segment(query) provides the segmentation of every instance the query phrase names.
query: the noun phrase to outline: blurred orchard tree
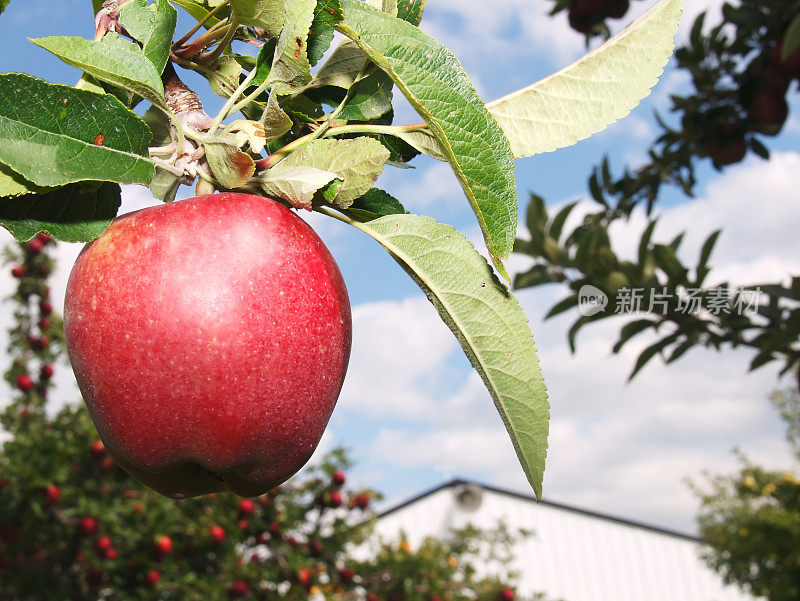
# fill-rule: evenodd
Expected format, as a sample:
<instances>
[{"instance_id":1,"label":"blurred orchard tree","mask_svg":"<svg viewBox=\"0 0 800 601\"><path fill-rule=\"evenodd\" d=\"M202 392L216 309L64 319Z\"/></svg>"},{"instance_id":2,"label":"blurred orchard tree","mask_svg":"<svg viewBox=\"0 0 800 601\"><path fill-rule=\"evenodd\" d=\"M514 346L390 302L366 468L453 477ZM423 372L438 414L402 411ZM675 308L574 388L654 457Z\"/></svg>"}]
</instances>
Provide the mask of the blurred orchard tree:
<instances>
[{"instance_id":1,"label":"blurred orchard tree","mask_svg":"<svg viewBox=\"0 0 800 601\"><path fill-rule=\"evenodd\" d=\"M11 366L4 376L17 393L0 415L5 440L0 451L0 598L4 601L158 600L203 601L250 599L400 601L514 601L516 575L507 568L514 540L526 533L511 533L501 525L492 531L460 530L441 540L428 539L414 550L402 539L380 543L374 557L353 551L370 538L375 516L370 507L379 494L371 490L351 490L346 486L349 458L340 450L330 453L322 463L267 494L250 500L225 493L175 502L143 487L118 468L106 453L83 404L47 406L54 370L63 351L61 319L53 310L46 278L53 271L52 240L42 233L26 244L15 244L5 251L18 285L11 299L15 307L9 347ZM487 552L499 560L496 574L475 569L486 564Z\"/></svg>"},{"instance_id":2,"label":"blurred orchard tree","mask_svg":"<svg viewBox=\"0 0 800 601\"><path fill-rule=\"evenodd\" d=\"M639 307L636 318L626 322L613 349L616 353L635 336L649 330L658 334L658 340L643 350L633 368L631 378L657 355L669 364L694 347L750 347L754 353L751 370L777 360L782 363L783 374L797 368L800 355L800 277L787 277L784 281L751 283L737 293L726 282L708 286L712 252L721 231L710 232L693 265L685 265L677 255L684 236L658 241L653 236L657 220L655 209L662 189L672 185L691 197L695 189L697 168L707 161L720 171L743 160L751 152L767 160L770 155L768 139L782 131L790 112L786 97L797 93L795 82L800 76L800 4L795 0L743 0L722 5L722 21L710 25L702 13L693 24L687 45L676 49L676 68L688 76L691 88L685 95L673 94L670 118L659 118L660 133L648 150L648 159L643 165L614 174L611 161L606 157L588 177L588 189L595 205L570 232L565 230L565 222L578 203L569 204L550 215L543 199L533 194L526 213L530 238L516 240L515 251L536 260L527 272L517 274L513 285L518 289L560 282L570 293L549 310L549 317L577 308L581 287L593 286L607 295L610 302L604 311L578 316L567 335L574 352L577 333L587 324L630 312L632 304ZM606 18L622 18L629 8L629 0L556 0L552 13L567 10L571 27L591 38L609 34ZM628 219L636 208L644 208L650 221L639 242L636 258L618 257L609 230L614 223ZM757 311L739 311L754 299L758 295ZM717 310L696 312L685 309L696 305Z\"/></svg>"},{"instance_id":3,"label":"blurred orchard tree","mask_svg":"<svg viewBox=\"0 0 800 601\"><path fill-rule=\"evenodd\" d=\"M693 485L702 505L698 520L701 534L708 544L704 557L705 561L720 573L728 583L736 583L751 591L756 596L773 601L788 601L800 598L800 473L769 470L751 463L742 456L742 466L738 474L709 477L709 490ZM788 438L796 456L800 461L800 395L793 390L773 394L772 401L779 409L788 426Z\"/></svg>"}]
</instances>

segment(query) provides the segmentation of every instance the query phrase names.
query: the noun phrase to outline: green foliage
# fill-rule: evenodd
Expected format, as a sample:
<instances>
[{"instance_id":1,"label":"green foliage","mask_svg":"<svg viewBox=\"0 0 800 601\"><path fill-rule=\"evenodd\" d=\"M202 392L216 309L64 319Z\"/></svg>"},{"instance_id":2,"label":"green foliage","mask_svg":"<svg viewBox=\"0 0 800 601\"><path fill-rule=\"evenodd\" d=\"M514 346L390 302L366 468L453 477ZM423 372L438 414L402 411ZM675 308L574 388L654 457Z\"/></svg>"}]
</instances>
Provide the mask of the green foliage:
<instances>
[{"instance_id":1,"label":"green foliage","mask_svg":"<svg viewBox=\"0 0 800 601\"><path fill-rule=\"evenodd\" d=\"M50 191L36 194L29 194L14 198L0 198L0 224L11 232L17 240L26 241L39 232L45 232L64 241L73 242L88 242L100 236L116 215L121 203L121 193L119 184L104 182L85 182L70 185Z\"/></svg>"},{"instance_id":2,"label":"green foliage","mask_svg":"<svg viewBox=\"0 0 800 601\"><path fill-rule=\"evenodd\" d=\"M527 213L531 240L516 240L515 251L536 259L532 268L514 278L517 289L557 282L568 285L570 294L550 311L551 316L577 306L579 289L587 284L602 290L612 300L604 312L577 318L568 335L574 351L576 334L584 325L620 314L619 292L637 290L641 316L623 327L615 352L634 336L651 328L659 339L644 350L634 366L632 376L658 355L670 364L696 345L714 348L745 346L756 351L749 368L754 369L775 361L782 361L784 374L796 368L800 359L797 344L800 333L800 281L756 282L742 287L743 295L731 290L725 281L709 287L710 258L720 231L711 232L700 250L697 264L684 264L678 253L683 237L664 243L653 243L654 218L640 240L638 261L616 255L609 232L615 222L626 218L638 207L652 211L664 185L675 185L687 195L693 194L698 163L708 158L719 171L744 159L748 149L767 159L770 153L763 138L781 130L786 114L766 115L756 107L758 95L766 94L780 108L793 80L800 76L797 58L784 60L781 48L796 19L796 8L791 2L744 0L738 5L725 3L721 22L707 28L705 14L700 15L692 28L687 45L677 50L678 68L691 78L693 90L685 96L672 96L675 127L660 119L662 131L648 151L648 163L615 177L607 158L601 162L588 179L588 190L597 207L570 232L561 236L562 220L546 215L543 199L533 197ZM716 312L685 311L688 302L698 302L704 309L714 305ZM743 313L740 308L757 296L757 311ZM672 298L665 306L664 294ZM561 8L574 5L559 2Z\"/></svg>"},{"instance_id":3,"label":"green foliage","mask_svg":"<svg viewBox=\"0 0 800 601\"><path fill-rule=\"evenodd\" d=\"M125 40L114 34L108 34L100 43L78 37L62 35L33 39L32 42L49 51L68 64L73 66L104 82L121 88L148 100L158 107L164 107L164 90L159 73L151 61L136 44Z\"/></svg>"},{"instance_id":4,"label":"green foliage","mask_svg":"<svg viewBox=\"0 0 800 601\"><path fill-rule=\"evenodd\" d=\"M430 218L398 214L355 225L377 240L398 262L421 288L455 335L467 356L483 380L508 431L520 462L537 496L541 494L547 443L549 405L533 337L524 314L516 301L497 280L485 260L472 246L464 236L449 226L439 224Z\"/></svg>"},{"instance_id":5,"label":"green foliage","mask_svg":"<svg viewBox=\"0 0 800 601\"><path fill-rule=\"evenodd\" d=\"M153 64L159 74L163 72L169 57L169 53L177 21L177 11L171 6L167 0L160 0L154 5L146 6L146 0L135 0L124 5L120 15L120 21L129 33L142 44L142 52Z\"/></svg>"},{"instance_id":6,"label":"green foliage","mask_svg":"<svg viewBox=\"0 0 800 601\"><path fill-rule=\"evenodd\" d=\"M708 287L706 281L709 271L708 262L720 232L711 233L700 250L697 265L685 266L676 255L682 241L682 235L666 244L653 241L657 221L652 219L640 238L636 260L619 257L613 248L606 214L589 214L569 232L562 232L563 226L576 204L565 205L555 216L549 214L541 197L532 196L526 217L531 239L517 239L515 251L535 258L536 262L528 271L515 275L515 288L533 287L559 282L569 287L569 294L549 311L548 318L578 306L580 290L587 285L595 286L609 298L608 307L592 316L578 316L567 334L573 352L578 332L587 324L610 318L636 316L623 326L613 350L616 354L636 336L650 330L660 338L642 351L631 374L631 379L654 357L661 355L668 364L675 361L691 348L698 345L718 349L725 345L750 347L756 351L750 369L755 369L774 360L783 360L785 372L795 367L800 356L793 345L800 334L800 279L795 277L789 285L755 285L735 290L726 283Z\"/></svg>"},{"instance_id":7,"label":"green foliage","mask_svg":"<svg viewBox=\"0 0 800 601\"><path fill-rule=\"evenodd\" d=\"M375 558L353 551L370 540L375 517L369 506L381 496L372 490L352 490L338 478L351 464L343 450L333 451L316 466L264 496L247 500L226 493L174 502L145 488L126 475L106 452L83 405L66 405L57 411L46 402L52 386L52 365L61 370L63 350L60 318L51 310L46 276L52 272L51 238L40 235L28 244L16 245L5 253L19 277L14 297L14 324L10 334L11 365L5 379L18 391L0 416L7 437L0 451L0 598L11 601L147 600L220 601L232 598L305 600L317 594L338 601L373 595L385 600L405 589L399 600L426 601L441 592L453 601L494 600L500 590L513 585L516 575L508 572L509 546L522 535L499 527L493 531L461 530L442 540L429 539L417 550L398 540L375 543ZM498 572L478 577L476 569L490 559L501 559Z\"/></svg>"},{"instance_id":8,"label":"green foliage","mask_svg":"<svg viewBox=\"0 0 800 601\"><path fill-rule=\"evenodd\" d=\"M3 142L0 146L0 161L37 186L56 186L78 181L111 179L123 183L149 183L154 171L146 156L150 133L145 123L113 97L53 84L23 74L2 74L0 78L0 136Z\"/></svg>"},{"instance_id":9,"label":"green foliage","mask_svg":"<svg viewBox=\"0 0 800 601\"><path fill-rule=\"evenodd\" d=\"M703 559L727 581L745 587L755 595L773 601L791 601L800 597L800 473L772 471L756 466L742 458L743 465L739 472L731 476L717 476L709 478L709 489L695 488L702 504L698 520L700 531L708 545ZM790 438L800 458L800 448L796 437L800 411L800 398L795 390L774 395L773 401L782 411L790 426Z\"/></svg>"},{"instance_id":10,"label":"green foliage","mask_svg":"<svg viewBox=\"0 0 800 601\"><path fill-rule=\"evenodd\" d=\"M512 155L506 138L479 98L455 56L443 46L409 23L367 7L357 0L346 0L344 4L346 17L339 29L354 40L372 61L389 75L411 104L425 120L462 186L476 214L490 253L501 273L505 273L501 261L509 256L516 227L517 205Z\"/></svg>"}]
</instances>

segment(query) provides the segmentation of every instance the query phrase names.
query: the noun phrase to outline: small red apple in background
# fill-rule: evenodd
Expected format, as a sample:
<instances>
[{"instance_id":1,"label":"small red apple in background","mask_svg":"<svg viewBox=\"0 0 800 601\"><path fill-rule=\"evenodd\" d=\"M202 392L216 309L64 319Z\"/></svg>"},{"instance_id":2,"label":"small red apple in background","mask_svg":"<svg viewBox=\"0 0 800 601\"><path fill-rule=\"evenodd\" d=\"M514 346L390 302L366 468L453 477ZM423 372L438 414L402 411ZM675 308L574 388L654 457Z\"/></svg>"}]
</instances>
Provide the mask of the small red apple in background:
<instances>
[{"instance_id":1,"label":"small red apple in background","mask_svg":"<svg viewBox=\"0 0 800 601\"><path fill-rule=\"evenodd\" d=\"M125 470L145 484L169 497L180 498L226 490L245 496L258 496L283 482L305 464L317 446L338 397L349 358L351 334L350 306L343 279L330 253L312 229L293 212L275 201L252 195L222 193L162 205L119 217L101 237L87 246L77 260L68 283L64 314L65 340L77 381L106 448Z\"/></svg>"},{"instance_id":2,"label":"small red apple in background","mask_svg":"<svg viewBox=\"0 0 800 601\"><path fill-rule=\"evenodd\" d=\"M94 534L98 531L99 525L96 519L88 516L81 519L79 526L80 533L85 536L90 536Z\"/></svg>"},{"instance_id":3,"label":"small red apple in background","mask_svg":"<svg viewBox=\"0 0 800 601\"><path fill-rule=\"evenodd\" d=\"M20 279L24 277L25 277L26 273L25 268L22 266L16 266L12 268L11 273L14 278Z\"/></svg>"},{"instance_id":4,"label":"small red apple in background","mask_svg":"<svg viewBox=\"0 0 800 601\"><path fill-rule=\"evenodd\" d=\"M340 507L344 503L344 499L342 494L340 490L335 490L330 493L329 499L329 503L328 503L330 507L336 508Z\"/></svg>"},{"instance_id":5,"label":"small red apple in background","mask_svg":"<svg viewBox=\"0 0 800 601\"><path fill-rule=\"evenodd\" d=\"M161 535L163 536L158 537L155 544L157 550L159 554L164 555L169 554L173 548L173 544L171 538L165 535Z\"/></svg>"},{"instance_id":6,"label":"small red apple in background","mask_svg":"<svg viewBox=\"0 0 800 601\"><path fill-rule=\"evenodd\" d=\"M255 505L252 500L248 499L242 499L239 504L239 510L242 515L251 515L255 509Z\"/></svg>"},{"instance_id":7,"label":"small red apple in background","mask_svg":"<svg viewBox=\"0 0 800 601\"><path fill-rule=\"evenodd\" d=\"M48 502L53 503L58 503L61 499L61 491L59 487L55 485L48 485L45 490L45 496Z\"/></svg>"},{"instance_id":8,"label":"small red apple in background","mask_svg":"<svg viewBox=\"0 0 800 601\"><path fill-rule=\"evenodd\" d=\"M161 576L159 571L155 570L150 570L145 574L144 579L147 586L151 587L155 587L160 580Z\"/></svg>"},{"instance_id":9,"label":"small red apple in background","mask_svg":"<svg viewBox=\"0 0 800 601\"><path fill-rule=\"evenodd\" d=\"M240 580L236 580L232 585L229 590L230 595L234 597L242 597L246 595L250 591L249 587L246 582Z\"/></svg>"},{"instance_id":10,"label":"small red apple in background","mask_svg":"<svg viewBox=\"0 0 800 601\"><path fill-rule=\"evenodd\" d=\"M297 576L297 581L302 587L307 588L311 585L311 573L308 568L302 567L297 571L296 578Z\"/></svg>"},{"instance_id":11,"label":"small red apple in background","mask_svg":"<svg viewBox=\"0 0 800 601\"><path fill-rule=\"evenodd\" d=\"M217 543L221 542L225 539L226 533L222 527L218 526L213 526L209 531L211 538Z\"/></svg>"},{"instance_id":12,"label":"small red apple in background","mask_svg":"<svg viewBox=\"0 0 800 601\"><path fill-rule=\"evenodd\" d=\"M504 588L497 594L498 601L514 601L516 595L514 590L510 588Z\"/></svg>"},{"instance_id":13,"label":"small red apple in background","mask_svg":"<svg viewBox=\"0 0 800 601\"><path fill-rule=\"evenodd\" d=\"M340 470L336 470L332 476L332 480L335 486L343 486L346 481L346 475L344 471Z\"/></svg>"},{"instance_id":14,"label":"small red apple in background","mask_svg":"<svg viewBox=\"0 0 800 601\"><path fill-rule=\"evenodd\" d=\"M31 391L34 387L34 383L31 377L27 374L20 374L16 379L16 385L18 389L24 392Z\"/></svg>"}]
</instances>

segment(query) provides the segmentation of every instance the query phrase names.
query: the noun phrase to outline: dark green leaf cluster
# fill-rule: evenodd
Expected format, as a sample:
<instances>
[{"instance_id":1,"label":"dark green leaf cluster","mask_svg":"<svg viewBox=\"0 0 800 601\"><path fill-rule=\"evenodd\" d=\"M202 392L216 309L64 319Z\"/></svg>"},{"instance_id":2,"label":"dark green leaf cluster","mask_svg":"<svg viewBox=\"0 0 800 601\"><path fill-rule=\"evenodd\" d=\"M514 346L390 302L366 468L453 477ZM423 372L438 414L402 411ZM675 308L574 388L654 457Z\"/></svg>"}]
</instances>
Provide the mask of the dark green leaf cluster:
<instances>
[{"instance_id":1,"label":"dark green leaf cluster","mask_svg":"<svg viewBox=\"0 0 800 601\"><path fill-rule=\"evenodd\" d=\"M535 258L535 265L515 277L515 288L533 287L551 283L560 283L569 286L570 294L550 309L546 317L552 317L579 306L581 289L590 284L605 293L609 302L603 311L577 318L567 333L570 345L574 353L577 333L587 324L605 319L636 316L623 326L613 350L616 354L635 336L648 331L659 338L641 352L630 377L634 377L653 357L661 355L667 364L675 361L695 345L718 349L726 345L753 348L756 352L750 367L755 369L775 360L782 360L784 372L796 368L800 359L800 278L793 278L791 285L763 284L734 289L725 282L708 287L709 261L720 231L711 234L700 249L695 265L685 265L678 257L684 234L662 244L652 239L658 220L651 220L639 240L637 256L631 260L619 257L614 250L609 232L610 221L605 213L586 215L574 229L564 233L564 226L577 203L568 204L551 217L540 197L532 196L526 213L530 239L517 239L515 251Z\"/></svg>"}]
</instances>

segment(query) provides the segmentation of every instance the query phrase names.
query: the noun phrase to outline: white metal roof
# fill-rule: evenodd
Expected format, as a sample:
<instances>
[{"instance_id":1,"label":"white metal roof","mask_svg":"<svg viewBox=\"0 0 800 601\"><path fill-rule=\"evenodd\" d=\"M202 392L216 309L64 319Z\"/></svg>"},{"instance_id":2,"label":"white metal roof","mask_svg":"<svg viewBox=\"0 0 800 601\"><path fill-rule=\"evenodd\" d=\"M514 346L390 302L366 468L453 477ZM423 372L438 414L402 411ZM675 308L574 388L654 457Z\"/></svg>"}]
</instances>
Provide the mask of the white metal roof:
<instances>
[{"instance_id":1,"label":"white metal roof","mask_svg":"<svg viewBox=\"0 0 800 601\"><path fill-rule=\"evenodd\" d=\"M701 542L696 538L553 503L537 502L531 497L461 481L453 481L426 493L382 514L376 524L377 534L385 539L396 539L402 529L413 548L426 536L445 536L450 529L471 524L480 528L492 528L501 519L512 530L525 529L534 531L534 536L517 543L515 568L521 575L519 593L544 592L548 599L568 601L753 601L753 597L723 583L717 574L705 566L698 556ZM479 496L479 507L470 509L464 501L465 496L473 501Z\"/></svg>"}]
</instances>

